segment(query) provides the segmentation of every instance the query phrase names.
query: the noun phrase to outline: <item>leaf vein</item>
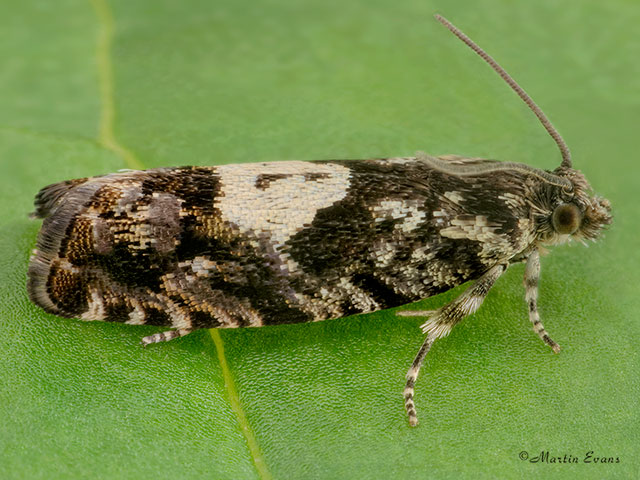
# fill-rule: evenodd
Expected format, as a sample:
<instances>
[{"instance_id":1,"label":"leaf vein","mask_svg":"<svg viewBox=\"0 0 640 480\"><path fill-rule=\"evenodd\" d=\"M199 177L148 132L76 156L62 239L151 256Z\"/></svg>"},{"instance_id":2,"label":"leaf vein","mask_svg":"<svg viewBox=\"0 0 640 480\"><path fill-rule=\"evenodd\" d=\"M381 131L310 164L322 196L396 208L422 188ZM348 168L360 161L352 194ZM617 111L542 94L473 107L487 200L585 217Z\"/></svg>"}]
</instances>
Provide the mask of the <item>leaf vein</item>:
<instances>
[{"instance_id":1,"label":"leaf vein","mask_svg":"<svg viewBox=\"0 0 640 480\"><path fill-rule=\"evenodd\" d=\"M114 18L107 0L91 0L97 15L99 23L99 29L96 49L101 102L102 106L101 110L98 141L106 148L112 151L122 158L130 169L143 169L144 165L135 154L118 140L115 134L114 127L116 115L113 67L111 49L115 27ZM237 419L259 476L263 480L272 480L271 475L264 460L262 453L241 405L234 381L224 353L224 344L219 332L211 328L210 333L216 348L218 359L222 372L231 407Z\"/></svg>"},{"instance_id":2,"label":"leaf vein","mask_svg":"<svg viewBox=\"0 0 640 480\"><path fill-rule=\"evenodd\" d=\"M261 479L266 480L273 479L268 469L257 441L252 431L241 404L234 380L228 365L224 351L224 344L220 332L216 329L210 329L209 333L215 345L231 407L237 418L246 441L257 471Z\"/></svg>"},{"instance_id":3,"label":"leaf vein","mask_svg":"<svg viewBox=\"0 0 640 480\"><path fill-rule=\"evenodd\" d=\"M97 15L99 24L96 51L99 82L101 106L98 141L106 148L112 151L122 158L128 167L134 169L143 169L143 164L132 151L118 141L114 129L116 118L114 83L114 75L111 50L115 26L113 16L107 0L91 0Z\"/></svg>"}]
</instances>

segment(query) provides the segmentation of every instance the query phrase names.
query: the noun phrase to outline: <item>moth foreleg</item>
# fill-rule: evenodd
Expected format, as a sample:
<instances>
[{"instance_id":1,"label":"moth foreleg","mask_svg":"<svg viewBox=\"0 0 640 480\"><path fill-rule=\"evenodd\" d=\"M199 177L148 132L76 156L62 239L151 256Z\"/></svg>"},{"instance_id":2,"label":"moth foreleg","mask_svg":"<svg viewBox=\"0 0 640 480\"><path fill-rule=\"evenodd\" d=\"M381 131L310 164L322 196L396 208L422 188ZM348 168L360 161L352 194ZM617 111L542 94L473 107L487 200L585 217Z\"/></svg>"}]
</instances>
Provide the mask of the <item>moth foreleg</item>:
<instances>
[{"instance_id":1,"label":"moth foreleg","mask_svg":"<svg viewBox=\"0 0 640 480\"><path fill-rule=\"evenodd\" d=\"M141 341L142 346L145 347L150 344L164 342L189 334L193 330L189 329L177 329L154 334L149 336L143 337Z\"/></svg>"},{"instance_id":2,"label":"moth foreleg","mask_svg":"<svg viewBox=\"0 0 640 480\"><path fill-rule=\"evenodd\" d=\"M467 316L477 311L491 288L506 269L507 265L496 265L489 270L458 297L448 304L435 311L411 311L397 312L403 316L426 316L430 319L421 326L427 337L415 358L406 376L407 381L404 391L405 408L407 412L411 426L416 426L418 422L414 399L414 387L422 364L431 346L435 340L447 335L453 326Z\"/></svg>"},{"instance_id":3,"label":"moth foreleg","mask_svg":"<svg viewBox=\"0 0 640 480\"><path fill-rule=\"evenodd\" d=\"M525 293L525 298L528 306L529 318L533 326L534 332L538 334L543 341L552 348L555 353L560 352L560 347L556 342L552 340L541 322L537 307L538 287L540 272L540 259L538 250L534 250L529 256L527 260L524 279Z\"/></svg>"},{"instance_id":4,"label":"moth foreleg","mask_svg":"<svg viewBox=\"0 0 640 480\"><path fill-rule=\"evenodd\" d=\"M487 271L483 276L478 279L466 290L462 294L452 301L439 309L431 311L407 311L397 312L401 316L424 316L429 318L421 327L423 333L430 334L433 340L443 337L448 335L453 326L467 316L476 312L481 306L489 291L496 281L506 269L507 265L496 265Z\"/></svg>"}]
</instances>

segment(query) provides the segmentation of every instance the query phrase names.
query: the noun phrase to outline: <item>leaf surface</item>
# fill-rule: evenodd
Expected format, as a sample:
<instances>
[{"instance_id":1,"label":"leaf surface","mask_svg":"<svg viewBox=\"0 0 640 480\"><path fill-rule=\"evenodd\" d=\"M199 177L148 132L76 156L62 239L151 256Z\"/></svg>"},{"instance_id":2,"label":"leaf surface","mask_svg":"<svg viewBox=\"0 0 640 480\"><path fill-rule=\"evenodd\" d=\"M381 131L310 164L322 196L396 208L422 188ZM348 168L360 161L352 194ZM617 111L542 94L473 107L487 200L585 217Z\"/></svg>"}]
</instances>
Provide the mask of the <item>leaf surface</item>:
<instances>
[{"instance_id":1,"label":"leaf surface","mask_svg":"<svg viewBox=\"0 0 640 480\"><path fill-rule=\"evenodd\" d=\"M0 45L0 56L6 60L0 75L0 410L0 478L427 478L519 478L540 475L550 478L628 478L638 474L639 290L637 125L640 120L639 62L640 42L633 34L640 20L638 4L624 1L518 2L458 2L440 10L436 2L232 1L95 1L91 3L61 2L12 2L0 21L7 40ZM129 168L301 159L358 158L410 155L417 150L504 159L553 170L560 156L531 113L486 66L430 18L437 10L458 25L506 67L542 106L572 146L575 164L614 206L614 224L601 242L590 247L558 248L542 260L540 307L545 326L564 350L556 356L531 332L523 299L522 265L513 266L497 283L481 310L433 346L416 388L420 427L409 429L402 406L403 377L422 340L418 319L398 318L390 311L312 324L225 331L200 331L178 340L141 349L139 339L159 329L55 318L29 303L25 289L26 269L40 223L27 219L35 193L45 184ZM518 459L523 450L532 458L547 450L552 457L576 456L578 464L536 464ZM460 289L421 302L420 308L436 308L460 293ZM621 461L604 465L583 463L586 452Z\"/></svg>"}]
</instances>

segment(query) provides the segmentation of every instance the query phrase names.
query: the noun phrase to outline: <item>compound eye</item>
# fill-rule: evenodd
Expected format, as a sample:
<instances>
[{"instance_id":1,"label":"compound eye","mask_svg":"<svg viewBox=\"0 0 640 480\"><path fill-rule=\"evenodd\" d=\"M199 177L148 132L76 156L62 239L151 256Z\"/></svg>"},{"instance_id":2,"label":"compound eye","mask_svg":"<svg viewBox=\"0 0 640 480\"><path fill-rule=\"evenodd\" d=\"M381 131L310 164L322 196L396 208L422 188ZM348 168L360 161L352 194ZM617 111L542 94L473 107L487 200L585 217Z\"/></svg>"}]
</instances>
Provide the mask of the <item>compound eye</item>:
<instances>
[{"instance_id":1,"label":"compound eye","mask_svg":"<svg viewBox=\"0 0 640 480\"><path fill-rule=\"evenodd\" d=\"M568 203L566 204L562 204L555 208L552 215L552 224L555 231L561 234L574 234L579 227L582 221L582 215L578 207L572 203Z\"/></svg>"}]
</instances>

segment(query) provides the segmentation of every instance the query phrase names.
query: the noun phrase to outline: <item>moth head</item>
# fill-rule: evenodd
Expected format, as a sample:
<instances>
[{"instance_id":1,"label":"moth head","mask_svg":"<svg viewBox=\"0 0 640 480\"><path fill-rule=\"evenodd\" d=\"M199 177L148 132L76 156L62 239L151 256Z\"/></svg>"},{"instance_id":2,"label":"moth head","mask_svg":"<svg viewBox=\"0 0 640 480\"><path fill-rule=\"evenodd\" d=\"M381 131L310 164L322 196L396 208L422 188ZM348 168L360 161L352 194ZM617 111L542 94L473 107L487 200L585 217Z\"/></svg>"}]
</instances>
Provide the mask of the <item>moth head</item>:
<instances>
[{"instance_id":1,"label":"moth head","mask_svg":"<svg viewBox=\"0 0 640 480\"><path fill-rule=\"evenodd\" d=\"M568 179L572 184L572 189L563 189L556 195L552 204L551 215L546 219L549 230L551 243L555 243L573 239L582 241L587 240L596 240L612 221L610 202L606 199L593 194L590 186L581 172L571 169L566 169L562 176Z\"/></svg>"},{"instance_id":2,"label":"moth head","mask_svg":"<svg viewBox=\"0 0 640 480\"><path fill-rule=\"evenodd\" d=\"M592 195L590 187L584 176L578 171L573 169L570 151L565 141L543 112L532 99L498 63L461 31L442 16L436 14L436 19L487 62L518 95L537 117L559 148L562 158L560 166L553 172L544 172L517 165L516 170L534 173L538 187L534 195L536 231L539 240L544 244L561 243L571 239L577 239L583 241L587 239L594 240L598 238L602 231L612 221L610 204L606 199ZM512 164L504 168L513 168Z\"/></svg>"}]
</instances>

